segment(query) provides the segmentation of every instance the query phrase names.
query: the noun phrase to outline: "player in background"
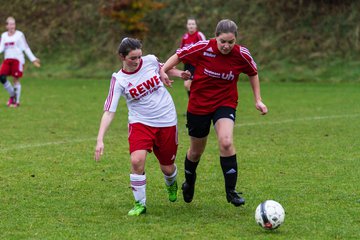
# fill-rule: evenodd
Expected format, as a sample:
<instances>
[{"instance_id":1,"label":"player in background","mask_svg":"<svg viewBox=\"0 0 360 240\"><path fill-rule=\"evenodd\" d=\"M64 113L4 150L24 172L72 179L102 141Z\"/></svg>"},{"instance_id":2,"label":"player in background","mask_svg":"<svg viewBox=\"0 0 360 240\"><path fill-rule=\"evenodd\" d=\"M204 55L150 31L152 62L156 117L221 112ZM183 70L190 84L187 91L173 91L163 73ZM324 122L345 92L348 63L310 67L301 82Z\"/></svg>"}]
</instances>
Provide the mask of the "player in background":
<instances>
[{"instance_id":1,"label":"player in background","mask_svg":"<svg viewBox=\"0 0 360 240\"><path fill-rule=\"evenodd\" d=\"M175 107L171 96L162 82L161 82L159 73L161 66L157 59L154 55L150 55L142 56L142 46L139 40L131 38L124 38L119 46L118 53L123 65L121 70L113 74L111 79L109 92L104 107L104 112L102 117L98 134L95 152L95 160L99 161L104 149L104 145L103 140L106 132L114 118L120 95L126 99L128 110L128 136L131 166L130 182L135 200L135 205L127 214L131 216L137 216L146 212L146 185L145 164L147 153L153 151L158 160L165 179L165 183L168 193L169 201L174 202L177 198L177 169L174 162L176 157L178 143L177 140L177 117ZM168 74L186 79L190 78L190 73L173 68L168 70Z\"/></svg>"},{"instance_id":2,"label":"player in background","mask_svg":"<svg viewBox=\"0 0 360 240\"><path fill-rule=\"evenodd\" d=\"M183 35L181 41L180 48L187 47L199 41L201 41L206 40L206 39L205 35L201 32L197 30L197 23L195 18L191 17L190 17L188 18L187 19L187 23L186 27L188 32ZM194 74L194 70L195 70L194 66L190 64L185 62L184 65L184 70L186 70L190 71L192 75ZM184 81L184 85L189 97L190 93L191 79Z\"/></svg>"},{"instance_id":3,"label":"player in background","mask_svg":"<svg viewBox=\"0 0 360 240\"><path fill-rule=\"evenodd\" d=\"M236 206L245 205L245 200L235 191L238 174L238 170L236 153L233 141L233 134L235 119L235 114L238 101L237 83L240 72L248 75L251 84L254 97L255 106L263 115L267 113L268 109L262 101L258 73L256 65L248 49L240 45L236 45L237 31L237 25L231 20L226 19L220 21L217 25L215 32L215 38L205 41L199 42L187 48L178 49L176 53L168 59L161 70L162 81L167 85L171 85L171 81L165 72L180 63L180 61L187 62L195 66L195 72L193 78L187 113L187 121L188 133L190 137L190 146L185 157L185 181L182 186L183 195L185 202L191 202L193 198L196 178L196 169L205 148L212 120L218 141L220 155L220 161L225 181L226 200Z\"/></svg>"},{"instance_id":4,"label":"player in background","mask_svg":"<svg viewBox=\"0 0 360 240\"><path fill-rule=\"evenodd\" d=\"M40 67L40 60L35 57L28 45L24 35L20 30L16 30L16 23L14 17L8 17L6 21L6 26L7 32L2 33L0 41L0 53L4 52L4 60L1 66L0 73L0 80L7 92L9 93L10 97L7 104L10 107L18 107L20 104L21 88L20 79L23 75L23 68L25 61L23 52L25 52L30 61L37 67ZM13 76L14 86L7 80L7 76Z\"/></svg>"}]
</instances>

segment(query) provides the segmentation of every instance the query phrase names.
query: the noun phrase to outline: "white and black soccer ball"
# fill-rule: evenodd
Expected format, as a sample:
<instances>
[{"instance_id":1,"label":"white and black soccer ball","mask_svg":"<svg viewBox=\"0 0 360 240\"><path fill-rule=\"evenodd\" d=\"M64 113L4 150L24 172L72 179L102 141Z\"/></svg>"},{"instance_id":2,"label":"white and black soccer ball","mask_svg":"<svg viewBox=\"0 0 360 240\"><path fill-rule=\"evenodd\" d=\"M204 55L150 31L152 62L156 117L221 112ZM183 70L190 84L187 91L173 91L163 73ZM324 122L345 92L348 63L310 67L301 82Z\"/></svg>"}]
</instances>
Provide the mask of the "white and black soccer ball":
<instances>
[{"instance_id":1,"label":"white and black soccer ball","mask_svg":"<svg viewBox=\"0 0 360 240\"><path fill-rule=\"evenodd\" d=\"M269 230L278 228L281 224L283 224L285 217L285 211L281 204L273 200L266 200L258 205L255 212L255 219L258 224L265 229L269 229Z\"/></svg>"}]
</instances>

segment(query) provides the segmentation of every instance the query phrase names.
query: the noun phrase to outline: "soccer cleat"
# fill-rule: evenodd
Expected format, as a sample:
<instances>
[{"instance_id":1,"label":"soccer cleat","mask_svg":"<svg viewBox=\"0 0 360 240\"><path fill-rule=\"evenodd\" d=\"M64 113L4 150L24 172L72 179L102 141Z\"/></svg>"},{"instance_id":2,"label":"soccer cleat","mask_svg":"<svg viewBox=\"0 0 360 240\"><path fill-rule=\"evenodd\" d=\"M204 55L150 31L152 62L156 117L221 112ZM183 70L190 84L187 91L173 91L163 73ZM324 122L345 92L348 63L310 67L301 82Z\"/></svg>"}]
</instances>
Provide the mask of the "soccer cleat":
<instances>
[{"instance_id":1,"label":"soccer cleat","mask_svg":"<svg viewBox=\"0 0 360 240\"><path fill-rule=\"evenodd\" d=\"M140 216L138 215L142 214L146 213L146 207L140 203L136 201L134 206L128 213L129 216Z\"/></svg>"},{"instance_id":2,"label":"soccer cleat","mask_svg":"<svg viewBox=\"0 0 360 240\"><path fill-rule=\"evenodd\" d=\"M20 103L14 103L12 104L8 107L15 108L16 108L20 106Z\"/></svg>"},{"instance_id":3,"label":"soccer cleat","mask_svg":"<svg viewBox=\"0 0 360 240\"><path fill-rule=\"evenodd\" d=\"M167 184L166 187L168 194L169 201L174 202L177 200L177 193L178 187L176 179L173 184L169 186Z\"/></svg>"},{"instance_id":4,"label":"soccer cleat","mask_svg":"<svg viewBox=\"0 0 360 240\"><path fill-rule=\"evenodd\" d=\"M240 196L239 193L238 193L234 190L230 190L226 192L227 201L231 203L235 206L237 207L241 205L244 205L245 203L245 199Z\"/></svg>"},{"instance_id":5,"label":"soccer cleat","mask_svg":"<svg viewBox=\"0 0 360 240\"><path fill-rule=\"evenodd\" d=\"M185 181L182 185L183 196L184 200L186 203L190 203L193 199L194 193L194 188L195 184L191 185L189 184Z\"/></svg>"},{"instance_id":6,"label":"soccer cleat","mask_svg":"<svg viewBox=\"0 0 360 240\"><path fill-rule=\"evenodd\" d=\"M14 104L16 104L16 98L17 97L13 96L11 97L10 97L7 103L7 106L10 107Z\"/></svg>"}]
</instances>

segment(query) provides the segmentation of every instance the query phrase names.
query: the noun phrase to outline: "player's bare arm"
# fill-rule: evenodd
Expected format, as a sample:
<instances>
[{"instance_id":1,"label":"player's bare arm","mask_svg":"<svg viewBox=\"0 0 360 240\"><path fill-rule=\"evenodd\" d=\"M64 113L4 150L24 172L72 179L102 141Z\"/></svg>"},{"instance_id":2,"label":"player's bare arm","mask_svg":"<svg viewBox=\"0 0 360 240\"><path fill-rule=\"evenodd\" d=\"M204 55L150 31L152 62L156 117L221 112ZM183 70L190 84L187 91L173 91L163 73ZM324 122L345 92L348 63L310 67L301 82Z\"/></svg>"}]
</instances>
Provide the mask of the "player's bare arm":
<instances>
[{"instance_id":1,"label":"player's bare arm","mask_svg":"<svg viewBox=\"0 0 360 240\"><path fill-rule=\"evenodd\" d=\"M190 71L187 70L185 71L174 68L173 68L168 71L167 70L167 75L173 77L178 77L183 79L184 80L189 80L191 76L191 75Z\"/></svg>"},{"instance_id":2,"label":"player's bare arm","mask_svg":"<svg viewBox=\"0 0 360 240\"><path fill-rule=\"evenodd\" d=\"M103 155L104 147L103 139L111 123L114 118L115 114L114 112L105 111L102 117L98 134L97 141L94 158L97 162L98 160L99 162L101 155Z\"/></svg>"},{"instance_id":3,"label":"player's bare arm","mask_svg":"<svg viewBox=\"0 0 360 240\"><path fill-rule=\"evenodd\" d=\"M39 68L41 66L40 61L40 59L36 58L38 59L36 59L32 62L34 66Z\"/></svg>"},{"instance_id":4,"label":"player's bare arm","mask_svg":"<svg viewBox=\"0 0 360 240\"><path fill-rule=\"evenodd\" d=\"M254 96L255 104L256 109L260 111L262 115L263 115L267 114L268 110L266 106L262 101L260 90L260 86L258 74L253 76L249 76L249 78L252 88Z\"/></svg>"},{"instance_id":5,"label":"player's bare arm","mask_svg":"<svg viewBox=\"0 0 360 240\"><path fill-rule=\"evenodd\" d=\"M174 67L181 62L177 54L175 54L169 58L165 63L160 70L160 77L162 82L167 86L171 87L171 85L173 81L169 79L168 75L165 73Z\"/></svg>"}]
</instances>

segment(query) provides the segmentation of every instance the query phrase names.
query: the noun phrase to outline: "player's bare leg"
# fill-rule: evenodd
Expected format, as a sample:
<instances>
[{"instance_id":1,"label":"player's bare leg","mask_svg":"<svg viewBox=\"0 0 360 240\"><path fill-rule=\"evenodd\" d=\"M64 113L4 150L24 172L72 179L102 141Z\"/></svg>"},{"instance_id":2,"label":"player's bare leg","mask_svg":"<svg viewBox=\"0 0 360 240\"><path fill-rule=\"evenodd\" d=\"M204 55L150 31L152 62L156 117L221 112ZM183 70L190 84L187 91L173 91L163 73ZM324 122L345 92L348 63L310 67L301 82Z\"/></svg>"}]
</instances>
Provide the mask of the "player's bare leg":
<instances>
[{"instance_id":1,"label":"player's bare leg","mask_svg":"<svg viewBox=\"0 0 360 240\"><path fill-rule=\"evenodd\" d=\"M217 136L219 146L220 154L220 161L225 181L225 186L227 201L232 203L233 205L238 206L245 204L245 200L235 191L238 173L238 169L235 148L233 144L233 138L234 120L227 118L222 118L217 121L215 125L215 129Z\"/></svg>"},{"instance_id":2,"label":"player's bare leg","mask_svg":"<svg viewBox=\"0 0 360 240\"><path fill-rule=\"evenodd\" d=\"M184 164L185 166L185 181L182 185L183 197L185 202L190 203L192 200L194 195L194 191L196 179L196 169L202 155L205 149L207 141L207 137L202 138L190 137L190 147L186 155Z\"/></svg>"}]
</instances>

